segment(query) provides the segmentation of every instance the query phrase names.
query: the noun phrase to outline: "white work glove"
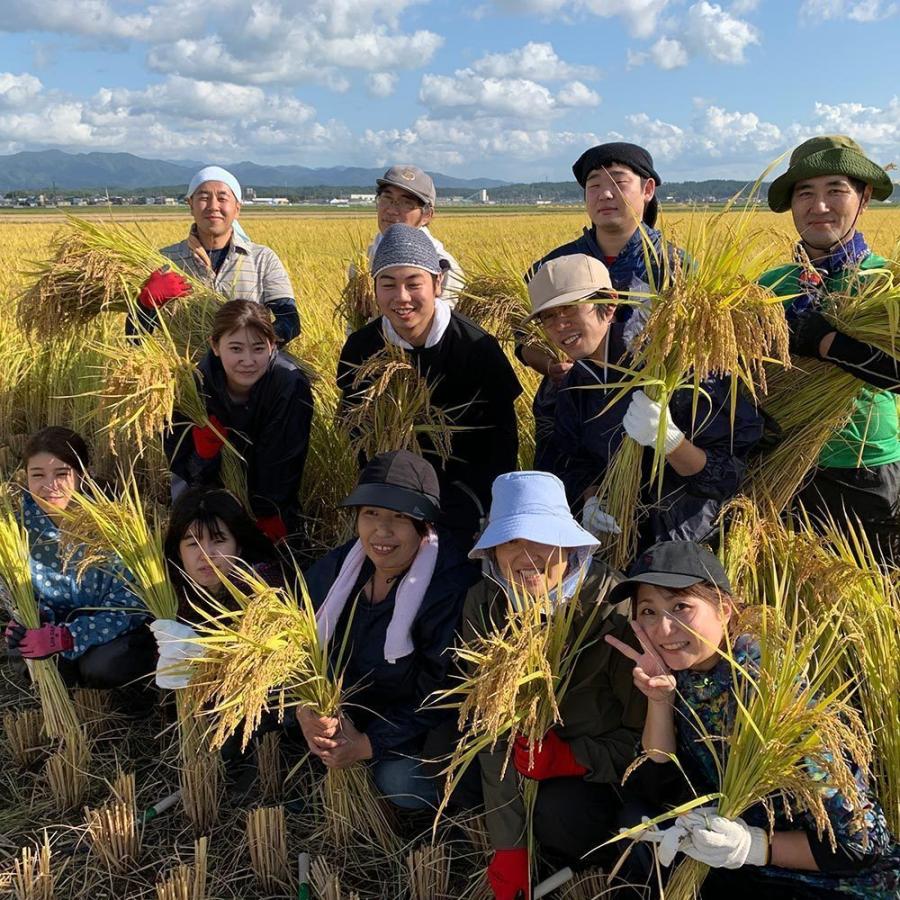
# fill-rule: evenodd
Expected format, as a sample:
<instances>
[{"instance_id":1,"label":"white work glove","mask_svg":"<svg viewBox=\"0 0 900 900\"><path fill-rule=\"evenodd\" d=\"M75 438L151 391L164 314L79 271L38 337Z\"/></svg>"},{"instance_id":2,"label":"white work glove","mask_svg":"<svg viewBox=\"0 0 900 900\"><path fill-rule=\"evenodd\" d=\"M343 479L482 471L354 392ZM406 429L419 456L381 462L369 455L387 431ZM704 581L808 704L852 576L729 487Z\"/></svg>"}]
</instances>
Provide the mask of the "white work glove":
<instances>
[{"instance_id":1,"label":"white work glove","mask_svg":"<svg viewBox=\"0 0 900 900\"><path fill-rule=\"evenodd\" d=\"M582 512L582 526L596 537L600 538L609 534L620 534L621 530L615 518L603 510L597 496L591 496L585 501Z\"/></svg>"},{"instance_id":2,"label":"white work glove","mask_svg":"<svg viewBox=\"0 0 900 900\"><path fill-rule=\"evenodd\" d=\"M660 864L666 867L670 866L678 853L682 848L682 843L688 833L688 829L677 824L665 829L660 829L656 825L646 829L637 836L634 840L650 843L657 844L657 857ZM641 821L645 823L649 822L649 818L645 815ZM628 829L620 829L621 832Z\"/></svg>"},{"instance_id":3,"label":"white work glove","mask_svg":"<svg viewBox=\"0 0 900 900\"><path fill-rule=\"evenodd\" d=\"M713 868L737 869L745 865L764 866L768 859L769 841L765 829L747 825L741 818L731 819L718 815L712 807L703 807L676 818L675 826L687 829L687 836L681 841L680 850L686 855Z\"/></svg>"},{"instance_id":4,"label":"white work glove","mask_svg":"<svg viewBox=\"0 0 900 900\"><path fill-rule=\"evenodd\" d=\"M663 409L660 404L649 399L643 391L638 389L634 394L623 419L623 425L627 434L639 444L646 447L655 446ZM666 429L664 443L664 452L666 457L679 446L685 438L684 433L673 423L667 409L666 414Z\"/></svg>"},{"instance_id":5,"label":"white work glove","mask_svg":"<svg viewBox=\"0 0 900 900\"><path fill-rule=\"evenodd\" d=\"M159 656L155 677L156 683L160 688L173 689L180 689L188 686L192 674L186 661L204 655L203 647L194 642L199 636L195 630L189 626L174 620L160 619L151 622L150 628L156 639L159 650Z\"/></svg>"}]
</instances>

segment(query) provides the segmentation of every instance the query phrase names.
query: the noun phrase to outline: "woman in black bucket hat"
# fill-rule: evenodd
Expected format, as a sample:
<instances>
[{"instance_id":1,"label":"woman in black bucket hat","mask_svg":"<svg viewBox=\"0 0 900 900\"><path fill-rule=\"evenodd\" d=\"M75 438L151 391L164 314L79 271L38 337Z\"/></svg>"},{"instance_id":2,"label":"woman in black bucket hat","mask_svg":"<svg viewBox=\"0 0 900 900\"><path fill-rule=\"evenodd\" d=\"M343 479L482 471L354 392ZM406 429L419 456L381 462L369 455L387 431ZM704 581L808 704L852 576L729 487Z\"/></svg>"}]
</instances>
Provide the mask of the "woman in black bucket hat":
<instances>
[{"instance_id":1,"label":"woman in black bucket hat","mask_svg":"<svg viewBox=\"0 0 900 900\"><path fill-rule=\"evenodd\" d=\"M306 572L307 585L321 626L334 648L344 647L342 658L344 686L353 692L353 716L320 717L309 709L299 708L296 716L312 754L328 767L342 768L358 761L369 761L377 789L399 808L414 809L432 805L436 799L436 784L420 771L420 758L426 735L443 716L440 710L419 711L429 693L446 685L452 645L467 590L478 578L478 570L435 525L440 513L440 491L436 472L426 460L406 450L376 455L365 467L355 488L340 505L355 510L355 538L329 553Z\"/></svg>"}]
</instances>

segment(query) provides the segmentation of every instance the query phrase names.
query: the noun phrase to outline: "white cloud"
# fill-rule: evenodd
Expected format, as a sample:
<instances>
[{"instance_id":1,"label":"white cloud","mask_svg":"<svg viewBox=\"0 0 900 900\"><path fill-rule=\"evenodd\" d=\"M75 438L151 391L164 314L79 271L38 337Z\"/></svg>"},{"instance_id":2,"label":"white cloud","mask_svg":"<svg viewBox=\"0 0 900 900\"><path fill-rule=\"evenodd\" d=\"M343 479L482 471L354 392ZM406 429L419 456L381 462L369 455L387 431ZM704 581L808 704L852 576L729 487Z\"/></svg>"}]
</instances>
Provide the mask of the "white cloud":
<instances>
[{"instance_id":1,"label":"white cloud","mask_svg":"<svg viewBox=\"0 0 900 900\"><path fill-rule=\"evenodd\" d=\"M312 81L343 92L351 85L342 72L347 69L374 72L420 68L428 63L443 43L443 37L429 30L404 30L405 11L423 0L307 0L301 4L287 0L219 0L211 16L209 3L198 0L164 0L135 14L131 0L30 0L26 3L0 4L0 32L52 32L91 39L108 49L108 40L148 45L148 63L154 71L212 81L230 81L241 84L298 84Z\"/></svg>"},{"instance_id":2,"label":"white cloud","mask_svg":"<svg viewBox=\"0 0 900 900\"><path fill-rule=\"evenodd\" d=\"M693 58L705 58L713 62L729 64L741 64L746 61L745 52L749 46L759 44L761 39L758 30L748 22L731 13L742 6L737 3L729 12L716 4L702 0L690 6L683 17L671 19L667 24L668 33L660 37L648 51L627 51L628 66L634 67L649 61L665 71L685 66Z\"/></svg>"},{"instance_id":3,"label":"white cloud","mask_svg":"<svg viewBox=\"0 0 900 900\"><path fill-rule=\"evenodd\" d=\"M595 66L570 65L558 57L551 43L530 42L524 46L506 53L498 53L486 55L472 64L472 69L482 75L500 78L518 77L538 81L553 81L580 78L592 79L598 77L599 73Z\"/></svg>"},{"instance_id":4,"label":"white cloud","mask_svg":"<svg viewBox=\"0 0 900 900\"><path fill-rule=\"evenodd\" d=\"M900 10L900 4L883 0L804 0L800 9L800 13L803 18L811 22L847 19L858 22L871 22L897 15Z\"/></svg>"},{"instance_id":5,"label":"white cloud","mask_svg":"<svg viewBox=\"0 0 900 900\"><path fill-rule=\"evenodd\" d=\"M11 73L0 73L0 109L7 108L11 109L27 106L43 89L41 81L37 78L29 74L16 75Z\"/></svg>"},{"instance_id":6,"label":"white cloud","mask_svg":"<svg viewBox=\"0 0 900 900\"><path fill-rule=\"evenodd\" d=\"M600 101L600 96L579 81L567 84L555 95L546 87L528 79L483 77L470 68L457 70L452 76L429 74L423 75L419 95L420 100L436 117L451 117L463 113L477 118L490 117L508 117L525 120L546 120L556 116L567 107L596 106Z\"/></svg>"},{"instance_id":7,"label":"white cloud","mask_svg":"<svg viewBox=\"0 0 900 900\"><path fill-rule=\"evenodd\" d=\"M398 77L395 73L385 72L379 72L368 75L366 80L368 93L373 97L378 98L385 98L394 93L398 81Z\"/></svg>"},{"instance_id":8,"label":"white cloud","mask_svg":"<svg viewBox=\"0 0 900 900\"><path fill-rule=\"evenodd\" d=\"M656 29L659 17L672 0L494 0L495 7L513 13L533 13L546 17L555 17L563 13L568 17L581 13L586 13L605 18L621 18L631 35L643 38L650 37Z\"/></svg>"}]
</instances>

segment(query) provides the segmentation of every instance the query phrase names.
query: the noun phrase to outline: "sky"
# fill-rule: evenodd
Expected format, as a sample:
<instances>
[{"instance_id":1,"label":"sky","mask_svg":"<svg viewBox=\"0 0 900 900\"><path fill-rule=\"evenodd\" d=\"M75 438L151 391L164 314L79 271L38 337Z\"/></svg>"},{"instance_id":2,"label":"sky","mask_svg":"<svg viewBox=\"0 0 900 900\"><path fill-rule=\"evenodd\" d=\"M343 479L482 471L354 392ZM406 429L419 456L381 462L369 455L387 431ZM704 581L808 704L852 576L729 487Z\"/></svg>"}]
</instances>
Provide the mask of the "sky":
<instances>
[{"instance_id":1,"label":"sky","mask_svg":"<svg viewBox=\"0 0 900 900\"><path fill-rule=\"evenodd\" d=\"M650 149L663 180L754 177L779 156L813 133L849 133L882 165L900 159L900 0L547 0L163 0L149 5L122 0L0 0L0 154L51 148L73 152L124 151L147 157L225 164L245 160L266 164L385 166L402 161L460 177L489 177L512 181L569 180L572 162L588 147L609 140L632 140Z\"/></svg>"}]
</instances>

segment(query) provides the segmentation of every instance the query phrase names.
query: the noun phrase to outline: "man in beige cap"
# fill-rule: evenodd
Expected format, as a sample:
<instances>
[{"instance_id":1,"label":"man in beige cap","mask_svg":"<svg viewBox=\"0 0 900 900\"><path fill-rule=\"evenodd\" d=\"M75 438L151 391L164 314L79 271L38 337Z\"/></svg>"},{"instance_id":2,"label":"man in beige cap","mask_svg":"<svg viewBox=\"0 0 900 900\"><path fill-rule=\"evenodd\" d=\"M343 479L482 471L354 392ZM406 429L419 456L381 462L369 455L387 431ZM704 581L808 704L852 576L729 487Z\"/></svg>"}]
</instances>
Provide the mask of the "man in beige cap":
<instances>
[{"instance_id":1,"label":"man in beige cap","mask_svg":"<svg viewBox=\"0 0 900 900\"><path fill-rule=\"evenodd\" d=\"M736 493L745 469L745 457L762 435L762 418L746 399L738 398L732 425L729 378L709 378L702 383L702 398L695 413L692 392L677 392L666 411L639 389L620 392L622 369L629 369L630 360L624 334L627 323L615 321L615 294L608 269L593 256L574 253L545 262L528 283L533 318L539 322L550 341L574 361L559 390L547 467L564 482L572 508L581 507L583 525L600 536L618 532L618 523L600 507L596 495L612 457L626 434L645 447L645 466L649 469L661 419L665 411L665 462L661 500L656 487L642 491L640 506L646 510L639 524L639 551L663 540L714 541L717 533L716 519L722 504Z\"/></svg>"},{"instance_id":2,"label":"man in beige cap","mask_svg":"<svg viewBox=\"0 0 900 900\"><path fill-rule=\"evenodd\" d=\"M389 168L377 181L376 204L378 233L368 248L368 255L370 266L384 234L393 224L402 224L421 229L428 237L435 248L444 270L442 299L453 307L464 282L463 272L457 260L447 251L442 242L432 235L428 227L435 214L436 192L432 178L420 168L408 165L396 165Z\"/></svg>"}]
</instances>

